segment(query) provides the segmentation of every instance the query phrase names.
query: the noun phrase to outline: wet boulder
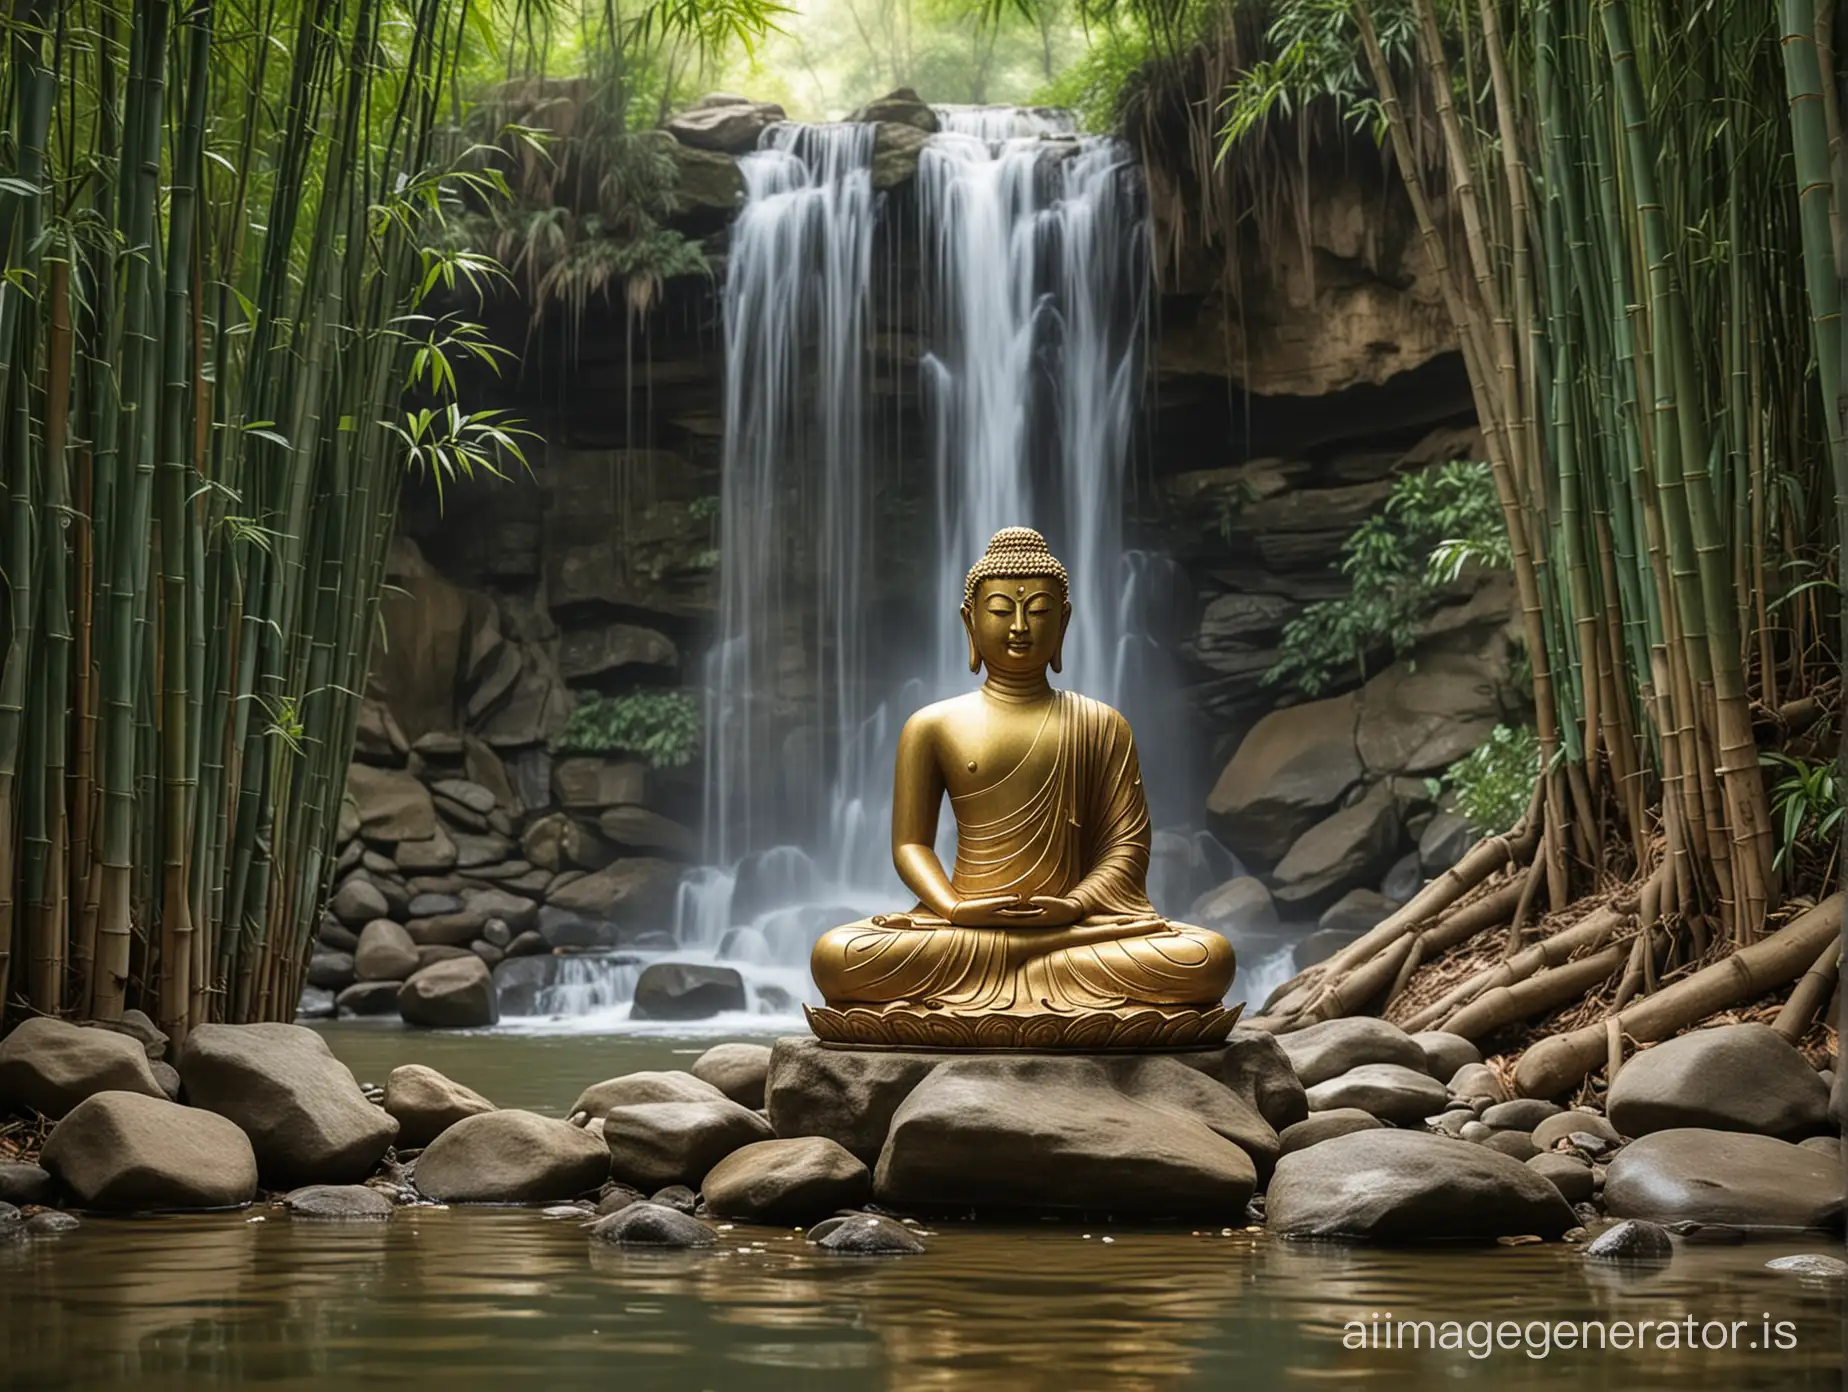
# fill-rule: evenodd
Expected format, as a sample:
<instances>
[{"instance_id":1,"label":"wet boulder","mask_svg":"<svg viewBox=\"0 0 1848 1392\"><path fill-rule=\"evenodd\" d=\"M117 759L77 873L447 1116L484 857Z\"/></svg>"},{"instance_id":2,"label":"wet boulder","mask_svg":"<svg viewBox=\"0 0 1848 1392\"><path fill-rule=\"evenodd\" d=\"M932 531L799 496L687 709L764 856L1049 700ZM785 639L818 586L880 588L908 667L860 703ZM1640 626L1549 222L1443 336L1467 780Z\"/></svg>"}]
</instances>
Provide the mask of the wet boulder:
<instances>
[{"instance_id":1,"label":"wet boulder","mask_svg":"<svg viewBox=\"0 0 1848 1392\"><path fill-rule=\"evenodd\" d=\"M102 1092L124 1092L165 1099L142 1043L127 1035L103 1029L81 1027L48 1016L26 1019L0 1042L0 1110L28 1108L51 1118L61 1118L87 1098Z\"/></svg>"},{"instance_id":2,"label":"wet boulder","mask_svg":"<svg viewBox=\"0 0 1848 1392\"><path fill-rule=\"evenodd\" d=\"M116 1211L223 1208L247 1204L256 1194L259 1167L250 1140L236 1123L217 1113L135 1093L112 1091L97 1094L77 1104L54 1128L42 1151L42 1164L83 1208Z\"/></svg>"},{"instance_id":3,"label":"wet boulder","mask_svg":"<svg viewBox=\"0 0 1848 1392\"><path fill-rule=\"evenodd\" d=\"M753 101L723 93L714 93L668 119L663 127L685 146L736 156L754 150L763 131L772 124L786 119L781 105Z\"/></svg>"},{"instance_id":4,"label":"wet boulder","mask_svg":"<svg viewBox=\"0 0 1848 1392\"><path fill-rule=\"evenodd\" d=\"M52 1191L52 1181L49 1172L34 1163L0 1162L0 1203L17 1206L47 1204Z\"/></svg>"},{"instance_id":5,"label":"wet boulder","mask_svg":"<svg viewBox=\"0 0 1848 1392\"><path fill-rule=\"evenodd\" d=\"M824 1232L818 1227L811 1235L811 1240L820 1250L839 1255L864 1256L921 1254L926 1250L925 1244L910 1228L892 1218L870 1213L860 1213L832 1220Z\"/></svg>"},{"instance_id":6,"label":"wet boulder","mask_svg":"<svg viewBox=\"0 0 1848 1392\"><path fill-rule=\"evenodd\" d=\"M282 1203L294 1219L333 1221L385 1221L391 1219L395 1206L388 1197L376 1189L361 1185L315 1185L296 1189L283 1196Z\"/></svg>"},{"instance_id":7,"label":"wet boulder","mask_svg":"<svg viewBox=\"0 0 1848 1392\"><path fill-rule=\"evenodd\" d=\"M1421 1045L1397 1026L1373 1017L1353 1017L1326 1021L1280 1036L1279 1043L1306 1089L1358 1067L1371 1064L1393 1064L1428 1074L1428 1059Z\"/></svg>"},{"instance_id":8,"label":"wet boulder","mask_svg":"<svg viewBox=\"0 0 1848 1392\"><path fill-rule=\"evenodd\" d=\"M871 1198L871 1176L867 1166L838 1144L820 1136L754 1142L730 1153L707 1172L701 1185L703 1199L715 1215L783 1226L806 1224L842 1208L857 1207Z\"/></svg>"},{"instance_id":9,"label":"wet boulder","mask_svg":"<svg viewBox=\"0 0 1848 1392\"><path fill-rule=\"evenodd\" d=\"M380 981L401 982L414 973L418 965L418 948L404 928L390 919L376 919L366 925L360 934L353 959L356 978L362 981Z\"/></svg>"},{"instance_id":10,"label":"wet boulder","mask_svg":"<svg viewBox=\"0 0 1848 1392\"><path fill-rule=\"evenodd\" d=\"M697 1190L708 1171L731 1153L747 1145L775 1137L769 1123L757 1113L722 1097L711 1101L646 1103L614 1107L604 1116L603 1139L608 1147L610 1177L650 1191L672 1184L683 1184Z\"/></svg>"},{"instance_id":11,"label":"wet boulder","mask_svg":"<svg viewBox=\"0 0 1848 1392\"><path fill-rule=\"evenodd\" d=\"M368 1177L396 1135L397 1122L367 1100L347 1066L334 1057L320 1033L297 1025L267 1023L247 1025L206 1024L191 1031L176 1062L189 1103L227 1117L247 1134L266 1185L289 1189L303 1184L356 1182Z\"/></svg>"},{"instance_id":12,"label":"wet boulder","mask_svg":"<svg viewBox=\"0 0 1848 1392\"><path fill-rule=\"evenodd\" d=\"M1258 1181L1254 1158L1225 1134L1227 1130L1268 1139L1270 1156L1275 1156L1275 1133L1229 1089L1171 1057L1002 1056L952 1059L935 1068L898 1107L877 1164L874 1189L882 1204L904 1208L1006 1211L1091 1210L1146 1217L1200 1215L1227 1221L1241 1214Z\"/></svg>"},{"instance_id":13,"label":"wet boulder","mask_svg":"<svg viewBox=\"0 0 1848 1392\"><path fill-rule=\"evenodd\" d=\"M606 1080L583 1090L569 1110L569 1116L584 1113L592 1119L602 1118L617 1107L657 1103L696 1103L726 1100L725 1094L711 1083L686 1072L664 1070L660 1071L641 1071Z\"/></svg>"},{"instance_id":14,"label":"wet boulder","mask_svg":"<svg viewBox=\"0 0 1848 1392\"><path fill-rule=\"evenodd\" d=\"M400 1124L396 1144L400 1150L422 1148L453 1125L467 1118L496 1110L487 1098L425 1065L410 1064L394 1068L386 1082L384 1108Z\"/></svg>"},{"instance_id":15,"label":"wet boulder","mask_svg":"<svg viewBox=\"0 0 1848 1392\"><path fill-rule=\"evenodd\" d=\"M726 1011L743 1011L748 1005L742 976L736 969L724 966L680 963L653 963L642 971L635 988L632 1019L688 1020L709 1018Z\"/></svg>"},{"instance_id":16,"label":"wet boulder","mask_svg":"<svg viewBox=\"0 0 1848 1392\"><path fill-rule=\"evenodd\" d=\"M710 1227L696 1219L673 1208L647 1201L628 1204L587 1226L591 1238L617 1245L681 1249L709 1247L716 1243L717 1235Z\"/></svg>"},{"instance_id":17,"label":"wet boulder","mask_svg":"<svg viewBox=\"0 0 1848 1392\"><path fill-rule=\"evenodd\" d=\"M1797 1049L1767 1025L1739 1024L1696 1030L1645 1049L1624 1064L1609 1092L1608 1111L1612 1124L1625 1135L1640 1136L1671 1129L1692 1128L1749 1132L1793 1141L1829 1130L1829 1088Z\"/></svg>"},{"instance_id":18,"label":"wet boulder","mask_svg":"<svg viewBox=\"0 0 1848 1392\"><path fill-rule=\"evenodd\" d=\"M499 1004L491 971L483 960L472 953L436 962L419 970L400 986L397 999L400 1012L406 1023L431 1028L461 1029L491 1026L499 1021Z\"/></svg>"},{"instance_id":19,"label":"wet boulder","mask_svg":"<svg viewBox=\"0 0 1848 1392\"><path fill-rule=\"evenodd\" d=\"M895 1112L915 1087L945 1060L943 1055L892 1050L829 1050L813 1037L786 1037L775 1041L766 1078L765 1106L777 1136L827 1136L869 1165L877 1162Z\"/></svg>"},{"instance_id":20,"label":"wet boulder","mask_svg":"<svg viewBox=\"0 0 1848 1392\"><path fill-rule=\"evenodd\" d=\"M1329 1140L1358 1131L1381 1129L1384 1124L1373 1115L1357 1108L1337 1108L1313 1113L1309 1117L1286 1128L1280 1134L1280 1148L1283 1155Z\"/></svg>"},{"instance_id":21,"label":"wet boulder","mask_svg":"<svg viewBox=\"0 0 1848 1392\"><path fill-rule=\"evenodd\" d=\"M1666 1224L1686 1221L1743 1228L1842 1228L1843 1183L1840 1165L1819 1153L1769 1136L1699 1128L1679 1128L1654 1132L1625 1146L1609 1163L1603 1197L1612 1216L1643 1218Z\"/></svg>"},{"instance_id":22,"label":"wet boulder","mask_svg":"<svg viewBox=\"0 0 1848 1392\"><path fill-rule=\"evenodd\" d=\"M1667 1229L1656 1223L1639 1219L1628 1219L1616 1223L1598 1234L1585 1248L1584 1254L1588 1259L1613 1262L1665 1260L1673 1256L1673 1241Z\"/></svg>"},{"instance_id":23,"label":"wet boulder","mask_svg":"<svg viewBox=\"0 0 1848 1392\"><path fill-rule=\"evenodd\" d=\"M1308 1101L1312 1113L1342 1108L1356 1108L1385 1121L1404 1126L1415 1126L1426 1117L1440 1114L1448 1105L1449 1096L1444 1086L1421 1070L1390 1063L1363 1064L1308 1089Z\"/></svg>"},{"instance_id":24,"label":"wet boulder","mask_svg":"<svg viewBox=\"0 0 1848 1392\"><path fill-rule=\"evenodd\" d=\"M1482 1147L1424 1132L1382 1130L1353 1132L1282 1157L1267 1193L1266 1222L1270 1231L1284 1237L1346 1239L1381 1243L1490 1242L1505 1236L1534 1235L1555 1240L1579 1220L1553 1183L1520 1162Z\"/></svg>"},{"instance_id":25,"label":"wet boulder","mask_svg":"<svg viewBox=\"0 0 1848 1392\"><path fill-rule=\"evenodd\" d=\"M464 1118L440 1133L416 1161L414 1176L417 1187L427 1196L442 1202L518 1204L568 1200L598 1190L609 1177L609 1151L598 1137L566 1122L519 1110L503 1109Z\"/></svg>"},{"instance_id":26,"label":"wet boulder","mask_svg":"<svg viewBox=\"0 0 1848 1392\"><path fill-rule=\"evenodd\" d=\"M733 1101L753 1110L765 1107L765 1093L771 1055L770 1046L744 1043L724 1043L709 1049L694 1062L690 1070L693 1076L709 1083Z\"/></svg>"}]
</instances>

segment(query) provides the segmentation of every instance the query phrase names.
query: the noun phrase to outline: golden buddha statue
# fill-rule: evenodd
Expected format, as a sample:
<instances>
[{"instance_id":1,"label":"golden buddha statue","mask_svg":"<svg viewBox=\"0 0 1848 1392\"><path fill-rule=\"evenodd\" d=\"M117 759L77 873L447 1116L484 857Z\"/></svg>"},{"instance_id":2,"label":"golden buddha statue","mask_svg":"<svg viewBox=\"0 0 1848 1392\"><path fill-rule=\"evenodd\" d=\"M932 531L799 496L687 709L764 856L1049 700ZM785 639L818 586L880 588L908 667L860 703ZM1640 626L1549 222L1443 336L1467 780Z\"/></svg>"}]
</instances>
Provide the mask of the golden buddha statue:
<instances>
[{"instance_id":1,"label":"golden buddha statue","mask_svg":"<svg viewBox=\"0 0 1848 1392\"><path fill-rule=\"evenodd\" d=\"M810 1024L825 1043L896 1047L1121 1049L1202 1045L1223 1040L1238 1015L1221 1004L1234 976L1235 952L1219 933L1161 918L1145 894L1152 833L1131 730L1121 713L1097 701L1049 686L1046 669L1060 670L1063 638L1071 615L1066 572L1037 531L1016 526L998 532L967 578L961 615L968 636L970 671L988 670L980 690L925 707L907 721L898 744L892 824L894 863L918 905L832 929L816 943L810 966L827 1006L809 1011ZM947 875L934 849L941 800L947 791L958 831L955 869Z\"/></svg>"}]
</instances>

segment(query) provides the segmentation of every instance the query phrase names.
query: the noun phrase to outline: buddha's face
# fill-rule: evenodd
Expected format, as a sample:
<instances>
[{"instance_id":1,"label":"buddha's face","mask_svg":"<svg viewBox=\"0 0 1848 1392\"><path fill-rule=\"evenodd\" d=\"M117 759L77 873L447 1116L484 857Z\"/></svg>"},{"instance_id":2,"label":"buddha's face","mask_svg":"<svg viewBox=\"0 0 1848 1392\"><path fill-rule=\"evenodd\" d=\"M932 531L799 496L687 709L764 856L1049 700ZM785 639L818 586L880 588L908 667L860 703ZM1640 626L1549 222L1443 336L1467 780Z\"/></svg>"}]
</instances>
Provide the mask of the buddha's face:
<instances>
[{"instance_id":1,"label":"buddha's face","mask_svg":"<svg viewBox=\"0 0 1848 1392\"><path fill-rule=\"evenodd\" d=\"M992 577L980 581L971 604L963 609L973 654L993 672L1030 675L1051 665L1057 670L1061 643L1072 610L1056 581L1045 577Z\"/></svg>"}]
</instances>

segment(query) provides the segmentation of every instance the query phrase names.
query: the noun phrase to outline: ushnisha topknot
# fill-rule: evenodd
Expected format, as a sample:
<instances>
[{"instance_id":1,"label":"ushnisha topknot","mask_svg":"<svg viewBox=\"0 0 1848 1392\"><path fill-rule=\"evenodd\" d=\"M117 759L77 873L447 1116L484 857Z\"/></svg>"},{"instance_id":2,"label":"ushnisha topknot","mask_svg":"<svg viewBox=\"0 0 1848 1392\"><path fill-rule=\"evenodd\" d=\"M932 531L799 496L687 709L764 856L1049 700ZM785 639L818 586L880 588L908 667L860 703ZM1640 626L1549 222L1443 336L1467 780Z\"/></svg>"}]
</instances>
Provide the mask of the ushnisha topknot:
<instances>
[{"instance_id":1,"label":"ushnisha topknot","mask_svg":"<svg viewBox=\"0 0 1848 1392\"><path fill-rule=\"evenodd\" d=\"M1004 528L994 534L983 555L968 571L965 586L965 605L972 605L976 589L983 580L993 578L1048 578L1056 581L1062 595L1070 594L1066 568L1051 552L1043 536L1032 528L1016 526Z\"/></svg>"}]
</instances>

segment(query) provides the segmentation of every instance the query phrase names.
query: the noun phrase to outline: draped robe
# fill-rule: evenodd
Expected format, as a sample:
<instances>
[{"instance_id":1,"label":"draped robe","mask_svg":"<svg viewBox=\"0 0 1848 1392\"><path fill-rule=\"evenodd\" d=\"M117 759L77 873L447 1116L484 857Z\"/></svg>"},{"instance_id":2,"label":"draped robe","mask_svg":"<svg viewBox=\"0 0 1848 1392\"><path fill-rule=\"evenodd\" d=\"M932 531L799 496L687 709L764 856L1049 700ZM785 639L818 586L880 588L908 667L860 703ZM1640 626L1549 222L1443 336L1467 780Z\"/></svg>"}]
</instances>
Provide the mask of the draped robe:
<instances>
[{"instance_id":1,"label":"draped robe","mask_svg":"<svg viewBox=\"0 0 1848 1392\"><path fill-rule=\"evenodd\" d=\"M970 928L951 925L924 905L838 927L823 935L811 956L815 980L830 1005L911 1003L955 1013L1110 1010L1131 1004L1215 1006L1231 986L1235 954L1221 934L1161 918L1145 893L1152 835L1131 729L1117 710L1073 692L1056 691L1029 750L1014 768L986 787L950 796L959 844L950 882L962 899L1005 893L1079 898L1088 907L1080 926L1109 926L1121 936L1090 944L1034 950L1035 936L1055 937L1059 930L1030 927Z\"/></svg>"}]
</instances>

